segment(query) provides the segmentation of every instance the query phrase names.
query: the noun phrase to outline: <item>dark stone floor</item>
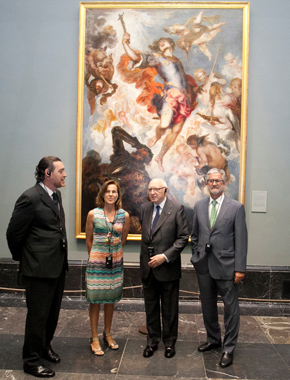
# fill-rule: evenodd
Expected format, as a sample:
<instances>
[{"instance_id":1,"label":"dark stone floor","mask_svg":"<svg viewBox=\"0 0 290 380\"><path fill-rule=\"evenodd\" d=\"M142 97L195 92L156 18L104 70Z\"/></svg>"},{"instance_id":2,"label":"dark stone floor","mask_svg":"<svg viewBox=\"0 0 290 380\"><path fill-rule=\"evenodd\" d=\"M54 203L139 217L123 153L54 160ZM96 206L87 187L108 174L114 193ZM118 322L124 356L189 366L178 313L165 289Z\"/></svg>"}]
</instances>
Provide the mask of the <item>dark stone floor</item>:
<instances>
[{"instance_id":1,"label":"dark stone floor","mask_svg":"<svg viewBox=\"0 0 290 380\"><path fill-rule=\"evenodd\" d=\"M229 379L290 380L290 316L285 316L273 313L273 307L269 315L262 308L259 314L256 309L251 315L243 311L241 318L241 326L239 340L235 353L234 362L231 367L222 370L218 365L220 351L216 350L202 354L197 351L198 344L205 341L205 332L198 304L181 304L179 319L179 337L176 346L177 355L169 360L164 357L164 348L161 343L157 352L149 359L143 358L142 353L146 343L146 337L138 332L138 328L146 322L142 301L123 301L117 305L114 316L112 333L120 347L118 351L106 350L104 356L96 357L91 353L89 344L90 330L89 318L86 303L65 300L61 312L58 326L53 343L53 349L61 355L61 363L53 365L47 364L56 371L56 380L168 380L178 379L183 380ZM26 310L24 300L5 301L3 297L0 303L0 378L12 380L32 379L33 377L23 373L21 356ZM103 313L100 318L100 336L103 328Z\"/></svg>"}]
</instances>

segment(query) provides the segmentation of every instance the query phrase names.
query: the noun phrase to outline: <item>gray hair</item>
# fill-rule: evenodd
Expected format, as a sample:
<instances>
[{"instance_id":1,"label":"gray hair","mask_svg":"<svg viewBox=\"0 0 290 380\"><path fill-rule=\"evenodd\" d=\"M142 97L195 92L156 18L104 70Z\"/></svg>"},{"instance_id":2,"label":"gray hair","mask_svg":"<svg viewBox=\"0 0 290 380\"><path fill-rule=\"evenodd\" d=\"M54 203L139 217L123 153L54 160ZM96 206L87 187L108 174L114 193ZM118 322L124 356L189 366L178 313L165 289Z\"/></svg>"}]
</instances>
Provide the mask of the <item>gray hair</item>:
<instances>
[{"instance_id":1,"label":"gray hair","mask_svg":"<svg viewBox=\"0 0 290 380\"><path fill-rule=\"evenodd\" d=\"M223 169L213 168L209 170L206 175L206 180L207 182L210 174L219 173L222 175L222 179L225 184L226 178L225 171Z\"/></svg>"},{"instance_id":2,"label":"gray hair","mask_svg":"<svg viewBox=\"0 0 290 380\"><path fill-rule=\"evenodd\" d=\"M162 179L160 179L162 183L163 187L169 188L168 187L166 181Z\"/></svg>"},{"instance_id":3,"label":"gray hair","mask_svg":"<svg viewBox=\"0 0 290 380\"><path fill-rule=\"evenodd\" d=\"M154 180L158 180L161 184L162 187L168 188L167 184L165 180L161 178L154 178L149 182L152 182Z\"/></svg>"}]
</instances>

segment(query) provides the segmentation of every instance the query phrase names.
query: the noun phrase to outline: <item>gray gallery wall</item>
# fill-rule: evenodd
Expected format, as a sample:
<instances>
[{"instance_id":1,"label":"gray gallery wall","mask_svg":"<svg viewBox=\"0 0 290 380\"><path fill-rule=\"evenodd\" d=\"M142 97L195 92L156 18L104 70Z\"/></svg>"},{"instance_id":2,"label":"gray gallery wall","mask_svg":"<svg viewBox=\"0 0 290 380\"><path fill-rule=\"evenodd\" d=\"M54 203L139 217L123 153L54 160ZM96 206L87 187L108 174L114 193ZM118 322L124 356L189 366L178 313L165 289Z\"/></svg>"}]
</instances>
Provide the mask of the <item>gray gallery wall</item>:
<instances>
[{"instance_id":1,"label":"gray gallery wall","mask_svg":"<svg viewBox=\"0 0 290 380\"><path fill-rule=\"evenodd\" d=\"M0 123L1 127L0 142L0 257L10 257L6 242L5 233L15 201L24 190L34 184L34 169L40 158L46 155L59 155L65 164L68 176L66 188L61 189L66 212L70 259L87 259L84 241L76 240L74 236L75 198L76 118L77 94L79 4L78 0L0 0ZM290 242L289 215L290 209L289 202L290 180L289 172L290 154L290 104L289 100L290 78L289 73L290 51L289 45L290 35L290 0L252 0L250 10L250 35L247 154L246 193L245 203L249 235L249 249L248 264L263 266L286 266L290 264L289 256ZM253 190L263 190L268 192L268 211L261 214L251 212L251 196ZM125 261L138 261L139 251L139 242L128 242L125 251ZM190 251L188 247L183 256L183 264L189 263Z\"/></svg>"}]
</instances>

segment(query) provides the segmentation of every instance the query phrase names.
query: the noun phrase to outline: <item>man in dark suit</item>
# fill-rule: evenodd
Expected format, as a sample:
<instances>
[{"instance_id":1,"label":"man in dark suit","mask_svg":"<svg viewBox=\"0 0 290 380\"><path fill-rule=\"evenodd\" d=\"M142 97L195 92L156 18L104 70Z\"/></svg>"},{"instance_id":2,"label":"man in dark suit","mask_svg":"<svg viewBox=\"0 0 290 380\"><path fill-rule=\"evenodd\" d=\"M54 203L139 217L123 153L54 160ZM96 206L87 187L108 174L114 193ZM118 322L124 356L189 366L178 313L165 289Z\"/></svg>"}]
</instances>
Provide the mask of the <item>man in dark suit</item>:
<instances>
[{"instance_id":1,"label":"man in dark suit","mask_svg":"<svg viewBox=\"0 0 290 380\"><path fill-rule=\"evenodd\" d=\"M217 295L219 291L224 304L224 318L225 332L221 358L219 363L221 367L226 367L232 364L234 351L236 346L238 336L240 319L237 284L244 278L246 269L247 243L247 232L244 206L239 202L224 196L225 184L225 171L215 168L208 171L207 176L207 186L211 196L196 203L193 216L193 228L191 238L192 256L191 261L195 268L198 277L204 322L207 333L207 342L199 346L198 350L202 352L221 347L221 333L218 321Z\"/></svg>"},{"instance_id":2,"label":"man in dark suit","mask_svg":"<svg viewBox=\"0 0 290 380\"><path fill-rule=\"evenodd\" d=\"M67 245L64 210L62 206L61 195L58 188L65 186L66 173L63 164L59 158L52 156L41 158L35 173L37 182L35 186L25 191L17 200L7 231L7 240L13 259L20 261L20 274L25 286L26 291L27 315L23 351L24 371L37 377L53 377L55 372L43 365L42 358L58 364L60 356L52 350L51 343L57 325L65 281L65 275L68 267L67 260Z\"/></svg>"},{"instance_id":3,"label":"man in dark suit","mask_svg":"<svg viewBox=\"0 0 290 380\"><path fill-rule=\"evenodd\" d=\"M172 201L166 198L167 186L164 180L156 178L149 183L148 190L148 195L151 202L146 203L142 205L141 210L142 240L141 245L140 264L144 295L147 327L148 332L147 337L147 345L143 353L143 357L151 357L157 348L162 336L165 347L165 358L172 358L175 354L175 344L177 339L178 327L178 312L179 282L181 275L181 259L180 254L186 245L188 240L188 231L186 219L183 206ZM161 334L160 309L160 302L161 300L162 323L162 328L163 332Z\"/></svg>"}]
</instances>

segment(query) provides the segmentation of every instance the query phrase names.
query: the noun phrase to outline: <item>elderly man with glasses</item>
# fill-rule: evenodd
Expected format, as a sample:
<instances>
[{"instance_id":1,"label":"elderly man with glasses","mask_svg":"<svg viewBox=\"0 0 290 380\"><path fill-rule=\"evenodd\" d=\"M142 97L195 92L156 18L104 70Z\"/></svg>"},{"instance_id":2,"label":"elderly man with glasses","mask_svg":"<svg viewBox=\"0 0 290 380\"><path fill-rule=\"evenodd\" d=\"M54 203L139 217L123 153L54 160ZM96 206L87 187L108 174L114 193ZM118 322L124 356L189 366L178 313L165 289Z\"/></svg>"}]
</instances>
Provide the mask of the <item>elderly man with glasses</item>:
<instances>
[{"instance_id":1,"label":"elderly man with glasses","mask_svg":"<svg viewBox=\"0 0 290 380\"><path fill-rule=\"evenodd\" d=\"M177 339L178 325L178 312L179 282L181 275L181 259L180 255L187 243L188 239L188 229L184 210L183 206L168 199L166 195L168 189L165 181L156 177L149 183L148 190L148 199L151 201L142 205L141 210L142 240L141 245L140 262L145 304L147 331L147 344L142 355L147 358L151 357L157 348L162 337L165 348L165 358L172 358L175 354L175 344ZM161 328L160 311L160 303L161 301L162 324Z\"/></svg>"},{"instance_id":2,"label":"elderly man with glasses","mask_svg":"<svg viewBox=\"0 0 290 380\"><path fill-rule=\"evenodd\" d=\"M208 171L206 178L210 197L197 202L194 209L193 220L193 227L191 238L192 257L191 261L195 268L198 278L204 323L207 334L207 341L198 347L198 351L203 352L222 347L222 353L219 365L223 368L232 364L234 351L236 346L238 336L240 319L237 284L244 278L246 269L247 243L247 232L244 206L239 202L224 196L225 186L225 171L215 168ZM225 334L222 345L220 326L218 320L217 297L218 291L224 304L224 316Z\"/></svg>"}]
</instances>

